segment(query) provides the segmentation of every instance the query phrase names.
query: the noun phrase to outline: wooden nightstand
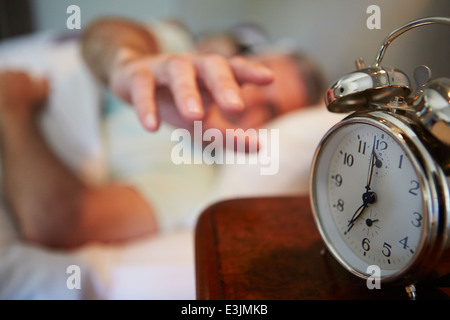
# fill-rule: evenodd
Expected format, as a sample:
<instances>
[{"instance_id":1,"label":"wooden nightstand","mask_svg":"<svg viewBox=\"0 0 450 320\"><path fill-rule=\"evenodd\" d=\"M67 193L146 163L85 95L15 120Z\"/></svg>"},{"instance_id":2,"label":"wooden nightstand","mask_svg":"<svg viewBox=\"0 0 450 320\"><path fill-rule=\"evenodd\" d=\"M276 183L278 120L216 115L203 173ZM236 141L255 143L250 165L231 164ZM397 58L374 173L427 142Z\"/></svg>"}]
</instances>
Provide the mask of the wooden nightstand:
<instances>
[{"instance_id":1,"label":"wooden nightstand","mask_svg":"<svg viewBox=\"0 0 450 320\"><path fill-rule=\"evenodd\" d=\"M217 300L221 299L232 300L282 300L303 299L311 300L336 299L409 299L404 288L385 285L380 289L369 290L364 280L355 277L341 267L325 249L314 221L308 197L274 197L268 198L237 199L220 202L210 207L201 214L196 229L195 243L196 255L196 272L197 298ZM423 285L418 288L417 299L449 299L448 290L444 291L431 286ZM442 267L446 270L450 270L450 260Z\"/></svg>"}]
</instances>

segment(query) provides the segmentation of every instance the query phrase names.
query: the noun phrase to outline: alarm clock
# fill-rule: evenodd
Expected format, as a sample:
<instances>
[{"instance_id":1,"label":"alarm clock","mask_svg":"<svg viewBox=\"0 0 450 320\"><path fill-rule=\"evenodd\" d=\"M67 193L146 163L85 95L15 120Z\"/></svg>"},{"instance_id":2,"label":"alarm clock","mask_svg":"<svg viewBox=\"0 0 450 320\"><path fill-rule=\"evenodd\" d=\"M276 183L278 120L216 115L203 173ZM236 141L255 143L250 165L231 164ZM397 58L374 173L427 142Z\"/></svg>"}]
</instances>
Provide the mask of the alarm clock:
<instances>
[{"instance_id":1,"label":"alarm clock","mask_svg":"<svg viewBox=\"0 0 450 320\"><path fill-rule=\"evenodd\" d=\"M437 123L444 123L450 128L450 78L431 79L431 70L425 66L417 67L413 75L417 86L414 91L407 75L398 69L381 66L381 62L387 48L394 39L403 33L414 28L435 23L450 25L450 18L432 17L413 21L397 29L387 36L378 52L374 63L367 67L361 58L356 62L357 69L341 78L330 86L325 97L327 107L330 112L350 113L344 119L332 127L321 140L314 155L311 177L310 191L313 214L321 236L328 250L343 267L358 277L367 279L373 275L370 266L379 266L379 283L399 283L405 286L411 298L415 298L415 285L430 274L447 251L450 232L450 202L449 197L450 147L442 136L432 130Z\"/></svg>"}]
</instances>

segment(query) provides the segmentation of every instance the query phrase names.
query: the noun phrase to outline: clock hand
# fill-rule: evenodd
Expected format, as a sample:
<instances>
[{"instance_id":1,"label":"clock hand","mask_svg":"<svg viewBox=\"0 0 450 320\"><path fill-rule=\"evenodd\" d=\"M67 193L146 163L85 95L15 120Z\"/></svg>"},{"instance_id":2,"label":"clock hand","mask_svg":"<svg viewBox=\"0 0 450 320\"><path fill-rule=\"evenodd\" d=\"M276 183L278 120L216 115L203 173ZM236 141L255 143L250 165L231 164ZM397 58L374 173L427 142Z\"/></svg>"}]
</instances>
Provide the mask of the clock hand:
<instances>
[{"instance_id":1,"label":"clock hand","mask_svg":"<svg viewBox=\"0 0 450 320\"><path fill-rule=\"evenodd\" d=\"M367 182L365 188L367 193L370 189L370 188L372 180L374 166L375 162L375 157L379 162L378 158L376 158L375 150L376 136L374 136L374 140L371 154L369 162L369 166L367 178Z\"/></svg>"},{"instance_id":2,"label":"clock hand","mask_svg":"<svg viewBox=\"0 0 450 320\"><path fill-rule=\"evenodd\" d=\"M377 153L373 151L373 154L375 158L375 162L374 163L377 168L381 168L382 164L382 162L378 157L376 154Z\"/></svg>"},{"instance_id":3,"label":"clock hand","mask_svg":"<svg viewBox=\"0 0 450 320\"><path fill-rule=\"evenodd\" d=\"M373 204L376 200L376 195L374 192L370 192L374 168L374 165L381 168L381 162L376 155L375 150L376 137L375 135L372 150L369 162L368 174L367 175L367 182L365 187L366 191L362 196L363 203L355 212L352 217L347 226L348 228L346 233L350 231L353 226L355 222L363 213L369 204Z\"/></svg>"},{"instance_id":4,"label":"clock hand","mask_svg":"<svg viewBox=\"0 0 450 320\"><path fill-rule=\"evenodd\" d=\"M369 167L368 171L367 182L365 188L367 193L370 189L370 188L372 180L374 165L374 161L375 157L374 156L374 152L372 151L369 163Z\"/></svg>"},{"instance_id":5,"label":"clock hand","mask_svg":"<svg viewBox=\"0 0 450 320\"><path fill-rule=\"evenodd\" d=\"M350 231L350 230L353 226L355 222L363 213L369 204L373 204L376 200L376 194L373 192L365 192L362 197L363 201L363 204L356 210L348 224L348 228L346 233Z\"/></svg>"},{"instance_id":6,"label":"clock hand","mask_svg":"<svg viewBox=\"0 0 450 320\"><path fill-rule=\"evenodd\" d=\"M368 203L369 202L364 202L356 211L353 215L351 219L348 224L348 228L349 227L353 226L354 222L359 218L367 207ZM347 230L348 231L351 229Z\"/></svg>"},{"instance_id":7,"label":"clock hand","mask_svg":"<svg viewBox=\"0 0 450 320\"><path fill-rule=\"evenodd\" d=\"M373 220L369 218L367 219L366 220L366 224L369 228L370 227L374 224L373 223L380 221L377 219L375 219Z\"/></svg>"}]
</instances>

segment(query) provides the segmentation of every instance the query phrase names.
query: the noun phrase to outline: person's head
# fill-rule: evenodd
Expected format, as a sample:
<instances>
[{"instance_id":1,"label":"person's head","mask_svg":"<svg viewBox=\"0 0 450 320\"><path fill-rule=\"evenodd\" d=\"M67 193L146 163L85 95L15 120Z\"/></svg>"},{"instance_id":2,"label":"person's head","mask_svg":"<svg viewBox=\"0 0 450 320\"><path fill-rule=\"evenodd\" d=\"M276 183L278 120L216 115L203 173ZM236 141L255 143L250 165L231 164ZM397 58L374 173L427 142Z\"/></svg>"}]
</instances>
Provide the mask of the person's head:
<instances>
[{"instance_id":1,"label":"person's head","mask_svg":"<svg viewBox=\"0 0 450 320\"><path fill-rule=\"evenodd\" d=\"M216 53L229 58L235 55L242 55L261 63L273 71L275 80L270 85L260 86L249 84L244 84L242 90L245 107L244 111L229 118L234 124L243 128L258 127L275 118L288 112L317 104L323 96L325 90L323 74L321 70L312 59L301 53L289 50L289 54L282 50L278 51L274 50L274 45L270 42L264 29L256 24L238 24L225 32L205 34L197 39L197 51L204 53Z\"/></svg>"},{"instance_id":2,"label":"person's head","mask_svg":"<svg viewBox=\"0 0 450 320\"><path fill-rule=\"evenodd\" d=\"M198 52L219 54L227 58L229 58L235 55L248 55L254 53L255 51L269 43L267 32L259 25L252 23L239 23L224 31L218 32L208 32L195 37L195 45Z\"/></svg>"},{"instance_id":3,"label":"person's head","mask_svg":"<svg viewBox=\"0 0 450 320\"><path fill-rule=\"evenodd\" d=\"M270 84L265 86L260 86L249 84L244 84L242 88L242 93L245 105L244 111L239 114L234 116L232 120L235 124L243 128L259 127L278 116L285 114L289 112L317 104L323 96L324 87L324 83L321 71L313 62L302 55L298 54L273 53L255 55L251 57L269 68L273 71L275 80Z\"/></svg>"}]
</instances>

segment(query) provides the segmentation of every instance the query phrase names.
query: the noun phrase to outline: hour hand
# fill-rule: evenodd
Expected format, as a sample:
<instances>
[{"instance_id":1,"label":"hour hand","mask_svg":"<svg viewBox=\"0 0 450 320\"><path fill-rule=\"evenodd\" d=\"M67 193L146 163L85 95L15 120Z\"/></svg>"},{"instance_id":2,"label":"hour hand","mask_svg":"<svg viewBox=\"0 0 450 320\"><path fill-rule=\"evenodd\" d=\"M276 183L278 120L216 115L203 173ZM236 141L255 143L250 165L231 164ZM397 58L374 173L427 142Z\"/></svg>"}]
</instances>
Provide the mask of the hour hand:
<instances>
[{"instance_id":1,"label":"hour hand","mask_svg":"<svg viewBox=\"0 0 450 320\"><path fill-rule=\"evenodd\" d=\"M377 198L375 193L373 192L365 192L362 197L363 201L363 204L356 210L351 219L352 220L349 220L347 232L349 232L352 227L353 227L354 223L363 213L369 204L371 204L375 203Z\"/></svg>"},{"instance_id":2,"label":"hour hand","mask_svg":"<svg viewBox=\"0 0 450 320\"><path fill-rule=\"evenodd\" d=\"M352 227L353 227L354 223L362 214L366 208L368 204L367 202L364 202L356 211L349 222L347 226L348 227L347 232L349 232Z\"/></svg>"}]
</instances>

